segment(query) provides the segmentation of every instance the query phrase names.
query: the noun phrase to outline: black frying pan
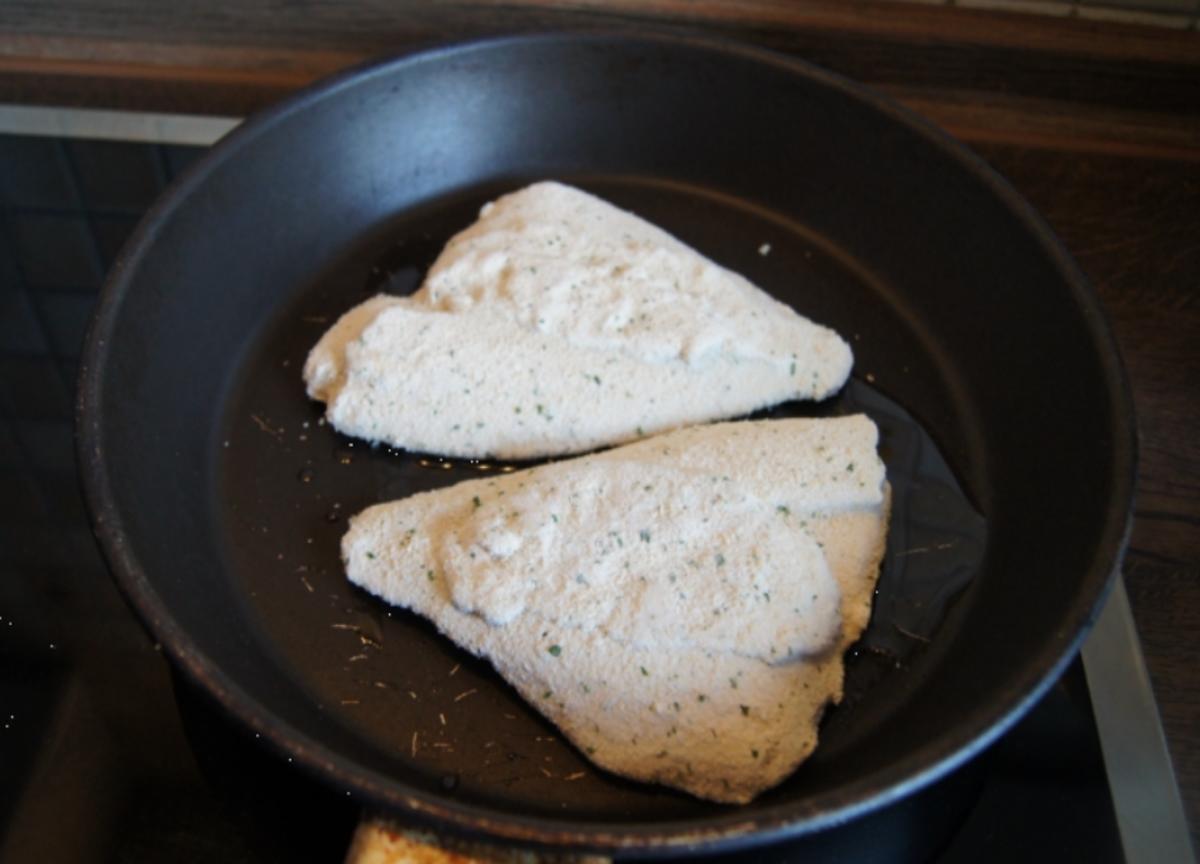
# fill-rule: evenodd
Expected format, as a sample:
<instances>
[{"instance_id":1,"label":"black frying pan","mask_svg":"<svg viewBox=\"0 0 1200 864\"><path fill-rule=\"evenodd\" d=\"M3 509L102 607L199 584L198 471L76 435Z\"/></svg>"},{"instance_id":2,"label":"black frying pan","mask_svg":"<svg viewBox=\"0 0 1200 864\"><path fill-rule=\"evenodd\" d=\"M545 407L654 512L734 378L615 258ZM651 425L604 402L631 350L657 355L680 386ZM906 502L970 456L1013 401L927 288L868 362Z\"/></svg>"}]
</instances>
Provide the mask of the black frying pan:
<instances>
[{"instance_id":1,"label":"black frying pan","mask_svg":"<svg viewBox=\"0 0 1200 864\"><path fill-rule=\"evenodd\" d=\"M88 341L81 380L79 453L96 532L120 584L174 662L246 727L339 790L408 818L513 841L617 850L733 845L822 829L911 793L983 748L1034 702L1074 654L1100 605L1127 531L1136 455L1132 407L1115 346L1087 283L1037 215L979 160L889 102L804 64L755 50L689 41L600 36L555 36L493 41L430 51L354 71L311 89L244 126L215 148L150 213L112 271ZM906 408L927 432L988 524L986 552L928 641L897 664L850 664L851 703L831 712L818 753L787 782L746 807L723 807L598 773L494 675L409 614L391 611L345 585L336 551L346 515L366 505L504 466L454 463L354 445L319 423L320 407L305 400L299 375L305 352L335 315L375 290L408 291L443 243L492 195L545 176L576 183L656 222L853 341L858 383Z\"/></svg>"}]
</instances>

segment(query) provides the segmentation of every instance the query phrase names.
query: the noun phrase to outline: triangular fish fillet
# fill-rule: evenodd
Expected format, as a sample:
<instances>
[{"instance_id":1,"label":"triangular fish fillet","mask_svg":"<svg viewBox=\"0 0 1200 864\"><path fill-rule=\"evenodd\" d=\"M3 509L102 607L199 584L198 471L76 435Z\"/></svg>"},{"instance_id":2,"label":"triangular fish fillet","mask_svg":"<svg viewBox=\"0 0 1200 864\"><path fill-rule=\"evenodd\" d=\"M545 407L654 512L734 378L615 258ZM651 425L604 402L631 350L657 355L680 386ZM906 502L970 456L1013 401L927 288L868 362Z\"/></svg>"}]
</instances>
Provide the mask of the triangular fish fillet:
<instances>
[{"instance_id":1,"label":"triangular fish fillet","mask_svg":"<svg viewBox=\"0 0 1200 864\"><path fill-rule=\"evenodd\" d=\"M814 749L823 708L842 697L842 654L866 626L885 540L889 494L872 421L858 417L725 423L673 432L599 454L477 480L369 508L353 518L341 548L349 579L391 603L417 611L465 649L487 658L516 689L596 763L618 774L672 786L715 801L744 802L785 778Z\"/></svg>"},{"instance_id":2,"label":"triangular fish fillet","mask_svg":"<svg viewBox=\"0 0 1200 864\"><path fill-rule=\"evenodd\" d=\"M449 241L419 290L409 297L379 295L346 313L311 350L303 372L310 397L326 403L329 422L346 434L407 449L461 457L527 458L583 452L682 426L740 415L790 399L822 399L842 387L853 363L850 348L834 331L809 321L736 274L723 269L648 222L572 187L543 181L484 206L479 220Z\"/></svg>"}]
</instances>

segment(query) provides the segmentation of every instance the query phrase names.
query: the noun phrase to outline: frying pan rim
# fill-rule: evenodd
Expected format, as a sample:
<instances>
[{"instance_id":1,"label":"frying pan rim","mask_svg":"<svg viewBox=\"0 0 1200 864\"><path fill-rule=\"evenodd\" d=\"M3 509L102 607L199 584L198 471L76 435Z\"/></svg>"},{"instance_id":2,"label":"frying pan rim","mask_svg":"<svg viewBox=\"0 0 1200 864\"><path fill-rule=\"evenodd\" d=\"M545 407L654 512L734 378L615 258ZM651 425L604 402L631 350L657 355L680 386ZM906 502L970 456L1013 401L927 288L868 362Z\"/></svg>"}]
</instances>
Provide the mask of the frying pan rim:
<instances>
[{"instance_id":1,"label":"frying pan rim","mask_svg":"<svg viewBox=\"0 0 1200 864\"><path fill-rule=\"evenodd\" d=\"M314 83L244 122L192 165L153 205L119 254L105 282L84 345L78 381L76 436L78 464L95 536L122 592L173 662L239 722L307 772L367 802L460 832L533 845L649 853L698 848L727 850L802 835L838 825L912 794L971 758L1010 728L1049 688L1075 656L1111 589L1131 529L1137 446L1132 396L1115 338L1094 289L1045 221L1003 177L963 144L888 97L803 60L760 48L708 36L634 32L617 29L513 34L415 47L399 55L372 60ZM103 386L114 327L141 260L171 216L220 164L291 115L375 76L401 73L403 69L487 52L579 42L649 50L697 51L739 62L758 63L827 87L919 135L924 143L980 181L1030 233L1059 274L1085 324L1109 386L1112 414L1112 501L1082 589L1062 620L1063 641L1048 640L1025 664L1024 672L1008 689L983 702L948 734L832 794L760 807L750 817L740 816L738 807L715 817L647 823L590 823L567 831L559 818L508 814L423 793L338 754L275 716L202 651L153 588L124 529L105 461Z\"/></svg>"}]
</instances>

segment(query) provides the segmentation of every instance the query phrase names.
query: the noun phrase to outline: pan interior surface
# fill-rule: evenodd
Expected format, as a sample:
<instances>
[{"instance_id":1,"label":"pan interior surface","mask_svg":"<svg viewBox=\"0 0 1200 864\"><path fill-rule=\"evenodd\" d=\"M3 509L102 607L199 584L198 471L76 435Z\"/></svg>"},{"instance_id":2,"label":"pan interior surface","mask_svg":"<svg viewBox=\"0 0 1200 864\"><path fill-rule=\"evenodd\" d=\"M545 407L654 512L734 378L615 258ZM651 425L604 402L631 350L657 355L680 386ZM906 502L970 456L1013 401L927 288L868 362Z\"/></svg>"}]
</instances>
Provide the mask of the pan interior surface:
<instances>
[{"instance_id":1,"label":"pan interior surface","mask_svg":"<svg viewBox=\"0 0 1200 864\"><path fill-rule=\"evenodd\" d=\"M642 784L622 782L592 767L483 663L469 658L417 617L389 607L347 584L337 550L349 516L375 503L521 466L501 462L448 460L376 447L339 435L322 421L322 406L299 397L299 370L316 339L347 307L382 289L401 294L409 291L446 239L490 197L487 190L412 212L382 230L376 242L343 257L273 320L240 370L221 431L218 507L227 555L223 568L239 582L235 593L247 599L248 628L276 648L290 677L352 734L371 746L370 763L411 778L433 792L452 787L456 798L510 811L649 823L692 815L706 808L684 796ZM791 303L818 305L833 315L839 306L873 305L876 315L858 336L877 344L887 339L904 341L903 355L928 361L918 339L874 282L799 227L702 190L627 178L571 178L620 205L651 216L699 247L722 251L761 284L774 284ZM830 749L850 749L879 731L887 711L845 712L827 730ZM771 416L799 416L851 410L852 393L869 386L859 382L825 406L791 404L767 413ZM853 669L879 687L881 664L864 657ZM922 378L950 398L939 369L929 366ZM851 680L850 693L866 689Z\"/></svg>"},{"instance_id":2,"label":"pan interior surface","mask_svg":"<svg viewBox=\"0 0 1200 864\"><path fill-rule=\"evenodd\" d=\"M246 724L334 784L384 804L499 836L612 848L717 840L817 828L902 793L962 757L1010 721L1078 646L1119 553L1132 473L1132 440L1119 364L1093 297L1038 220L986 169L915 122L823 73L753 52L673 41L556 37L486 43L396 60L323 85L260 119L217 148L151 216L114 272L89 344L82 432L86 482L104 548L126 592L178 664ZM643 216L850 340L858 378L918 418L987 523L987 552L930 641L900 664L850 663L850 702L827 718L822 746L794 777L745 808L720 807L597 772L479 660L468 658L426 624L349 588L337 552L346 517L367 505L502 468L371 448L334 434L304 394L300 373L306 352L338 314L376 291L411 291L443 243L496 194L544 177L575 183Z\"/></svg>"}]
</instances>

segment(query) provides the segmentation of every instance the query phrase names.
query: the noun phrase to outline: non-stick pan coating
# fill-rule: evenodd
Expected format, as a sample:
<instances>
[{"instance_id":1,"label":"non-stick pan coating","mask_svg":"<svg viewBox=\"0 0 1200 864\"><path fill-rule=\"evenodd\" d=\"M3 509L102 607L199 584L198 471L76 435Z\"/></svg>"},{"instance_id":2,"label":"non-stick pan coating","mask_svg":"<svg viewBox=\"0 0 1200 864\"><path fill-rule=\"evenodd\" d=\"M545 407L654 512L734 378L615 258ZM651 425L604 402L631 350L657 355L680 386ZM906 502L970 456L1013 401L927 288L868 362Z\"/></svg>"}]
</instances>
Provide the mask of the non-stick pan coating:
<instances>
[{"instance_id":1,"label":"non-stick pan coating","mask_svg":"<svg viewBox=\"0 0 1200 864\"><path fill-rule=\"evenodd\" d=\"M755 51L697 43L614 37L556 36L487 42L420 54L360 70L309 91L237 131L194 169L150 214L113 271L88 343L81 389L81 459L98 535L120 583L173 660L250 729L340 790L409 815L509 839L612 849L737 843L818 829L905 794L973 753L1008 725L1058 673L1082 640L1119 557L1127 523L1134 459L1131 405L1118 358L1092 292L1040 220L980 162L896 108L816 69ZM921 419L988 524L984 562L927 646L886 674L850 666L855 700L830 716L822 748L794 777L744 808L721 807L598 773L479 661L465 656L426 624L351 590L342 579L336 548L346 515L365 505L502 466L455 464L353 445L322 424L299 379L304 353L333 317L372 291L410 289L442 243L494 194L546 176L580 184L655 221L852 341L858 376Z\"/></svg>"}]
</instances>

